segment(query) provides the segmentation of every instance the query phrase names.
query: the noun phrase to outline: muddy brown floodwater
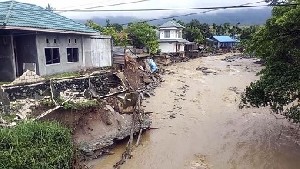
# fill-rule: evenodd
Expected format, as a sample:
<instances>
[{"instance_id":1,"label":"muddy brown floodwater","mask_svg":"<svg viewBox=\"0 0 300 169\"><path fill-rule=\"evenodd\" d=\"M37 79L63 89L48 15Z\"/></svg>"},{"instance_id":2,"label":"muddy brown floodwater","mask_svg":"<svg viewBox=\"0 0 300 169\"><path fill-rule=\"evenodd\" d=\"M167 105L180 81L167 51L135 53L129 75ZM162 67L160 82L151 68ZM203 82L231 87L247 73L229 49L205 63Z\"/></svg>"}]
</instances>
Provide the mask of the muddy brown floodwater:
<instances>
[{"instance_id":1,"label":"muddy brown floodwater","mask_svg":"<svg viewBox=\"0 0 300 169\"><path fill-rule=\"evenodd\" d=\"M132 159L127 161L121 168L126 169L212 169L251 169L253 168L258 169L262 168L271 169L300 169L300 159L299 132L297 135L297 127L284 120L275 118L267 108L259 108L239 109L240 94L250 82L254 81L259 78L255 74L261 69L260 65L254 63L254 59L238 59L232 62L227 62L221 60L225 55L220 56L213 56L197 59L167 67L167 75L163 76L165 80L160 87L156 89L156 96L149 98L144 105L146 110L154 113L152 117L153 121L153 126L160 129L148 131L142 138L142 142L140 146L135 148ZM114 164L119 160L124 149L124 145L120 145L113 150L116 154L104 157L91 163L93 169L111 169ZM201 67L207 67L206 74L203 73Z\"/></svg>"}]
</instances>

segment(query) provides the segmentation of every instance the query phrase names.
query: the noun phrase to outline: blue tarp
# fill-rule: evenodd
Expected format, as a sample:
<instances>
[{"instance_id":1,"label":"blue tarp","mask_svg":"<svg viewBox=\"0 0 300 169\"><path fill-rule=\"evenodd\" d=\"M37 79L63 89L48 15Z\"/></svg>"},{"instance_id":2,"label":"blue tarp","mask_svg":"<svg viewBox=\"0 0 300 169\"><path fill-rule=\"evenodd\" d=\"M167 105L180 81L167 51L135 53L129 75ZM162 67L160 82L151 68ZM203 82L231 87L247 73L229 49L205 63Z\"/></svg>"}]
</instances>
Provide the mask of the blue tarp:
<instances>
[{"instance_id":1,"label":"blue tarp","mask_svg":"<svg viewBox=\"0 0 300 169\"><path fill-rule=\"evenodd\" d=\"M151 73L152 73L158 70L158 68L156 64L153 60L154 59L148 59L147 61L150 67L150 69Z\"/></svg>"}]
</instances>

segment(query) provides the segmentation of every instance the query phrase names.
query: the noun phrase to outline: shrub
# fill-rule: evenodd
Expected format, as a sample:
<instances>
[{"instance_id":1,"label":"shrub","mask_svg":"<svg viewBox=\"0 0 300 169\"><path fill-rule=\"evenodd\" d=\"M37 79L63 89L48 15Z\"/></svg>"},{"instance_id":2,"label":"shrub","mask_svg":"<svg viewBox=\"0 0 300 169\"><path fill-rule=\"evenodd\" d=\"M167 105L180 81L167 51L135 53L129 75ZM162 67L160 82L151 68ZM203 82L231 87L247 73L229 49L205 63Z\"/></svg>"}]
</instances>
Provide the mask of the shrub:
<instances>
[{"instance_id":1,"label":"shrub","mask_svg":"<svg viewBox=\"0 0 300 169\"><path fill-rule=\"evenodd\" d=\"M27 123L22 123L13 128L6 128L0 129L0 168L7 169L41 169L39 168L48 169L60 169L71 168L71 163L73 155L73 148L70 130L64 128L57 123L43 122L25 122Z\"/></svg>"}]
</instances>

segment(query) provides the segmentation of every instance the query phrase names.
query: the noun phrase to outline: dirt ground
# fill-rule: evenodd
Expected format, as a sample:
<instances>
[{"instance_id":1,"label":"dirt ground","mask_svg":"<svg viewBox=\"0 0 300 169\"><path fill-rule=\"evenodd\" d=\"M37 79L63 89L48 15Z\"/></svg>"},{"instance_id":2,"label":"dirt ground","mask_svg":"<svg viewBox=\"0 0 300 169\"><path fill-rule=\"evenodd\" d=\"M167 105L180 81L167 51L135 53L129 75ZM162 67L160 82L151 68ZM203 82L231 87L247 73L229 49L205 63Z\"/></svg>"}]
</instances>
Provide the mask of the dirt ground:
<instances>
[{"instance_id":1,"label":"dirt ground","mask_svg":"<svg viewBox=\"0 0 300 169\"><path fill-rule=\"evenodd\" d=\"M239 109L240 95L248 84L259 78L255 75L261 69L261 65L253 63L257 60L251 59L239 59L231 60L231 62L223 61L226 55L212 56L192 60L167 67L166 74L163 78L165 80L160 87L156 89L156 95L145 101L144 106L146 110L155 113L152 115L153 123L152 127L159 129L152 130L143 135L142 144L134 150L132 159L120 168L129 169L202 169L215 168L246 169L250 168L297 169L300 165L300 158L299 134L296 129L297 127L284 120L276 119L267 108L257 108ZM119 159L124 149L124 145L120 145L114 149L114 155L108 156L98 160L93 161L90 165L95 169L100 169L111 168Z\"/></svg>"}]
</instances>

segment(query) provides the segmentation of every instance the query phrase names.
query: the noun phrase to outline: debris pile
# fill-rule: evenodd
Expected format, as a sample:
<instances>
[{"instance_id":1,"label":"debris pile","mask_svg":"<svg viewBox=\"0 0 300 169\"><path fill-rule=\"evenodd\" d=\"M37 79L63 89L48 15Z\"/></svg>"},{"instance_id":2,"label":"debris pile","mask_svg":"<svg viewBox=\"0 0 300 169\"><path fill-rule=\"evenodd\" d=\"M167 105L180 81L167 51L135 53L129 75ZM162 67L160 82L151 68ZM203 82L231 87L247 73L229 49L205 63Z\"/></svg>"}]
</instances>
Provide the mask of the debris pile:
<instances>
[{"instance_id":1,"label":"debris pile","mask_svg":"<svg viewBox=\"0 0 300 169\"><path fill-rule=\"evenodd\" d=\"M203 71L201 72L205 75L214 74L212 75L217 75L217 71L206 67L199 67L195 69L198 71Z\"/></svg>"},{"instance_id":2,"label":"debris pile","mask_svg":"<svg viewBox=\"0 0 300 169\"><path fill-rule=\"evenodd\" d=\"M245 54L235 54L233 55L227 56L223 59L221 60L228 62L233 62L240 59L248 59L252 58L252 56Z\"/></svg>"}]
</instances>

